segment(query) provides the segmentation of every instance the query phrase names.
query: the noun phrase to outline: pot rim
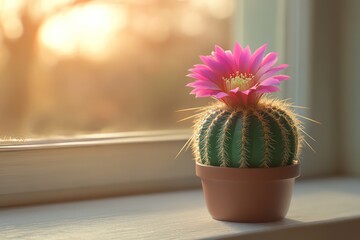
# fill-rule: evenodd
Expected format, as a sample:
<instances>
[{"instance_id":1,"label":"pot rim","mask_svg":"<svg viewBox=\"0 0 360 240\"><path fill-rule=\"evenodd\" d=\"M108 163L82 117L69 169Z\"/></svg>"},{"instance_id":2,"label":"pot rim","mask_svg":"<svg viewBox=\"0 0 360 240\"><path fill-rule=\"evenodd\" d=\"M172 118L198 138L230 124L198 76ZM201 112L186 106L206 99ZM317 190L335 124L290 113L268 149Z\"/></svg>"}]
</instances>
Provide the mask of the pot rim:
<instances>
[{"instance_id":1,"label":"pot rim","mask_svg":"<svg viewBox=\"0 0 360 240\"><path fill-rule=\"evenodd\" d=\"M206 165L196 162L196 175L202 179L208 179L228 181L250 181L279 180L285 179L296 178L300 176L300 163L280 167L260 168L239 168L223 167Z\"/></svg>"}]
</instances>

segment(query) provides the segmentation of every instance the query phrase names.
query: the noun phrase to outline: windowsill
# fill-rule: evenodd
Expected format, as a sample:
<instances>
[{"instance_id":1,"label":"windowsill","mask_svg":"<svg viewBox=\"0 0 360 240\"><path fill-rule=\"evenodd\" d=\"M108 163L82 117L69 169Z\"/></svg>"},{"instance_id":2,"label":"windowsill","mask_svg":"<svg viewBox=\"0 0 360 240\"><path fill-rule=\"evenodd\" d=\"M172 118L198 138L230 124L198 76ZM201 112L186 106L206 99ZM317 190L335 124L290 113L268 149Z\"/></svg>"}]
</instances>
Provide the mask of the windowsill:
<instances>
[{"instance_id":1,"label":"windowsill","mask_svg":"<svg viewBox=\"0 0 360 240\"><path fill-rule=\"evenodd\" d=\"M199 185L195 175L193 158L190 151L182 152L178 158L174 158L191 134L189 130L167 130L165 131L139 132L105 134L85 135L72 138L34 139L14 144L0 144L0 207L17 206L21 205L79 199L85 199L142 193L158 191L165 191L177 189L186 189Z\"/></svg>"},{"instance_id":2,"label":"windowsill","mask_svg":"<svg viewBox=\"0 0 360 240\"><path fill-rule=\"evenodd\" d=\"M350 234L355 234L355 227L360 225L360 178L334 178L300 181L296 183L291 206L286 219L280 222L256 224L245 224L214 221L208 214L201 191L197 190L171 192L137 196L120 197L94 200L23 207L9 208L0 210L0 239L141 239L188 239L241 237L241 239L252 239L257 236L261 239L261 234L266 234L267 239L283 237L291 234L291 239L303 239L305 232L307 239L336 239L346 232L346 239L352 239ZM337 227L331 227L334 223ZM326 231L321 230L326 227Z\"/></svg>"},{"instance_id":3,"label":"windowsill","mask_svg":"<svg viewBox=\"0 0 360 240\"><path fill-rule=\"evenodd\" d=\"M199 181L196 177L193 158L190 150L184 151L176 158L178 151L183 147L192 132L185 130L174 130L172 131L140 132L88 135L71 138L37 139L29 140L15 144L0 144L0 208L14 206L85 199L154 192L194 188L200 186ZM327 163L321 164L323 160L318 160L310 166L305 161L302 165L301 178L307 178L317 176L327 176L336 172L335 165Z\"/></svg>"}]
</instances>

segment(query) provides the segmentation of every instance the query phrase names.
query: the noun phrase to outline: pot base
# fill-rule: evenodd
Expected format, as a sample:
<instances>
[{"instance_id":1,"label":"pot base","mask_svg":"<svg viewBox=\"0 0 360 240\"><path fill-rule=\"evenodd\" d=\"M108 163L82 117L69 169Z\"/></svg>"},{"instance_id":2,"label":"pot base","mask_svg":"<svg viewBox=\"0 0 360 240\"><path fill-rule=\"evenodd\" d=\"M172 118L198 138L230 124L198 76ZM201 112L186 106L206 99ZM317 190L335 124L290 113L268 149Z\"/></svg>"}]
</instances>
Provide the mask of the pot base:
<instances>
[{"instance_id":1,"label":"pot base","mask_svg":"<svg viewBox=\"0 0 360 240\"><path fill-rule=\"evenodd\" d=\"M283 167L269 168L229 168L208 166L196 163L196 173L201 179L205 198L208 209L212 217L217 220L237 222L262 222L277 221L283 219L286 215L290 204L295 178L299 176L300 168L298 164Z\"/></svg>"}]
</instances>

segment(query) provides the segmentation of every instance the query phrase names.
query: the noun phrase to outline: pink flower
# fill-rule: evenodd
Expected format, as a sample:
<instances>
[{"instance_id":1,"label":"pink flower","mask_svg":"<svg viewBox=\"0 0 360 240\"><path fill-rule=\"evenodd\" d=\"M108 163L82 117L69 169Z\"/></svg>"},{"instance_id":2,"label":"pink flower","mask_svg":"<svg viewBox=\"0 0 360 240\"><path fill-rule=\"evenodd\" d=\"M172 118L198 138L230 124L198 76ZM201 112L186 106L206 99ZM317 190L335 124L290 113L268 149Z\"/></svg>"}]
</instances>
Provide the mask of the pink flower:
<instances>
[{"instance_id":1,"label":"pink flower","mask_svg":"<svg viewBox=\"0 0 360 240\"><path fill-rule=\"evenodd\" d=\"M288 75L277 75L278 72L288 67L287 63L276 66L273 65L277 62L277 52L271 52L264 56L266 50L267 44L263 45L252 53L248 46L244 48L237 42L232 53L230 50L224 51L220 46L215 46L215 50L212 55L204 56L199 56L203 64L196 64L193 68L189 69L190 74L186 75L196 80L186 85L195 89L190 92L198 97L213 97L223 102L230 107L250 105L256 105L263 94L279 91L278 85L284 80L289 79Z\"/></svg>"}]
</instances>

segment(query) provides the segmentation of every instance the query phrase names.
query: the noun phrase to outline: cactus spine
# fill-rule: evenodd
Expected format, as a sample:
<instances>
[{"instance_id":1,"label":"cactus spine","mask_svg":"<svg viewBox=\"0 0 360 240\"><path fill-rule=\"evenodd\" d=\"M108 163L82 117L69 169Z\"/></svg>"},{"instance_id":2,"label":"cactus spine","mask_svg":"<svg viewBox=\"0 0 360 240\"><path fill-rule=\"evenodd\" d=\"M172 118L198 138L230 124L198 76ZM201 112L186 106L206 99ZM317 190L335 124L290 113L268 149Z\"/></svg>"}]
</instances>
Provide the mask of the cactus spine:
<instances>
[{"instance_id":1,"label":"cactus spine","mask_svg":"<svg viewBox=\"0 0 360 240\"><path fill-rule=\"evenodd\" d=\"M226 167L244 168L273 167L291 165L296 158L297 160L299 140L297 121L293 116L292 112L286 107L284 103L277 101L266 101L252 108L230 109L215 107L209 108L199 120L195 127L195 136L192 145L196 158L197 162L207 165Z\"/></svg>"}]
</instances>

